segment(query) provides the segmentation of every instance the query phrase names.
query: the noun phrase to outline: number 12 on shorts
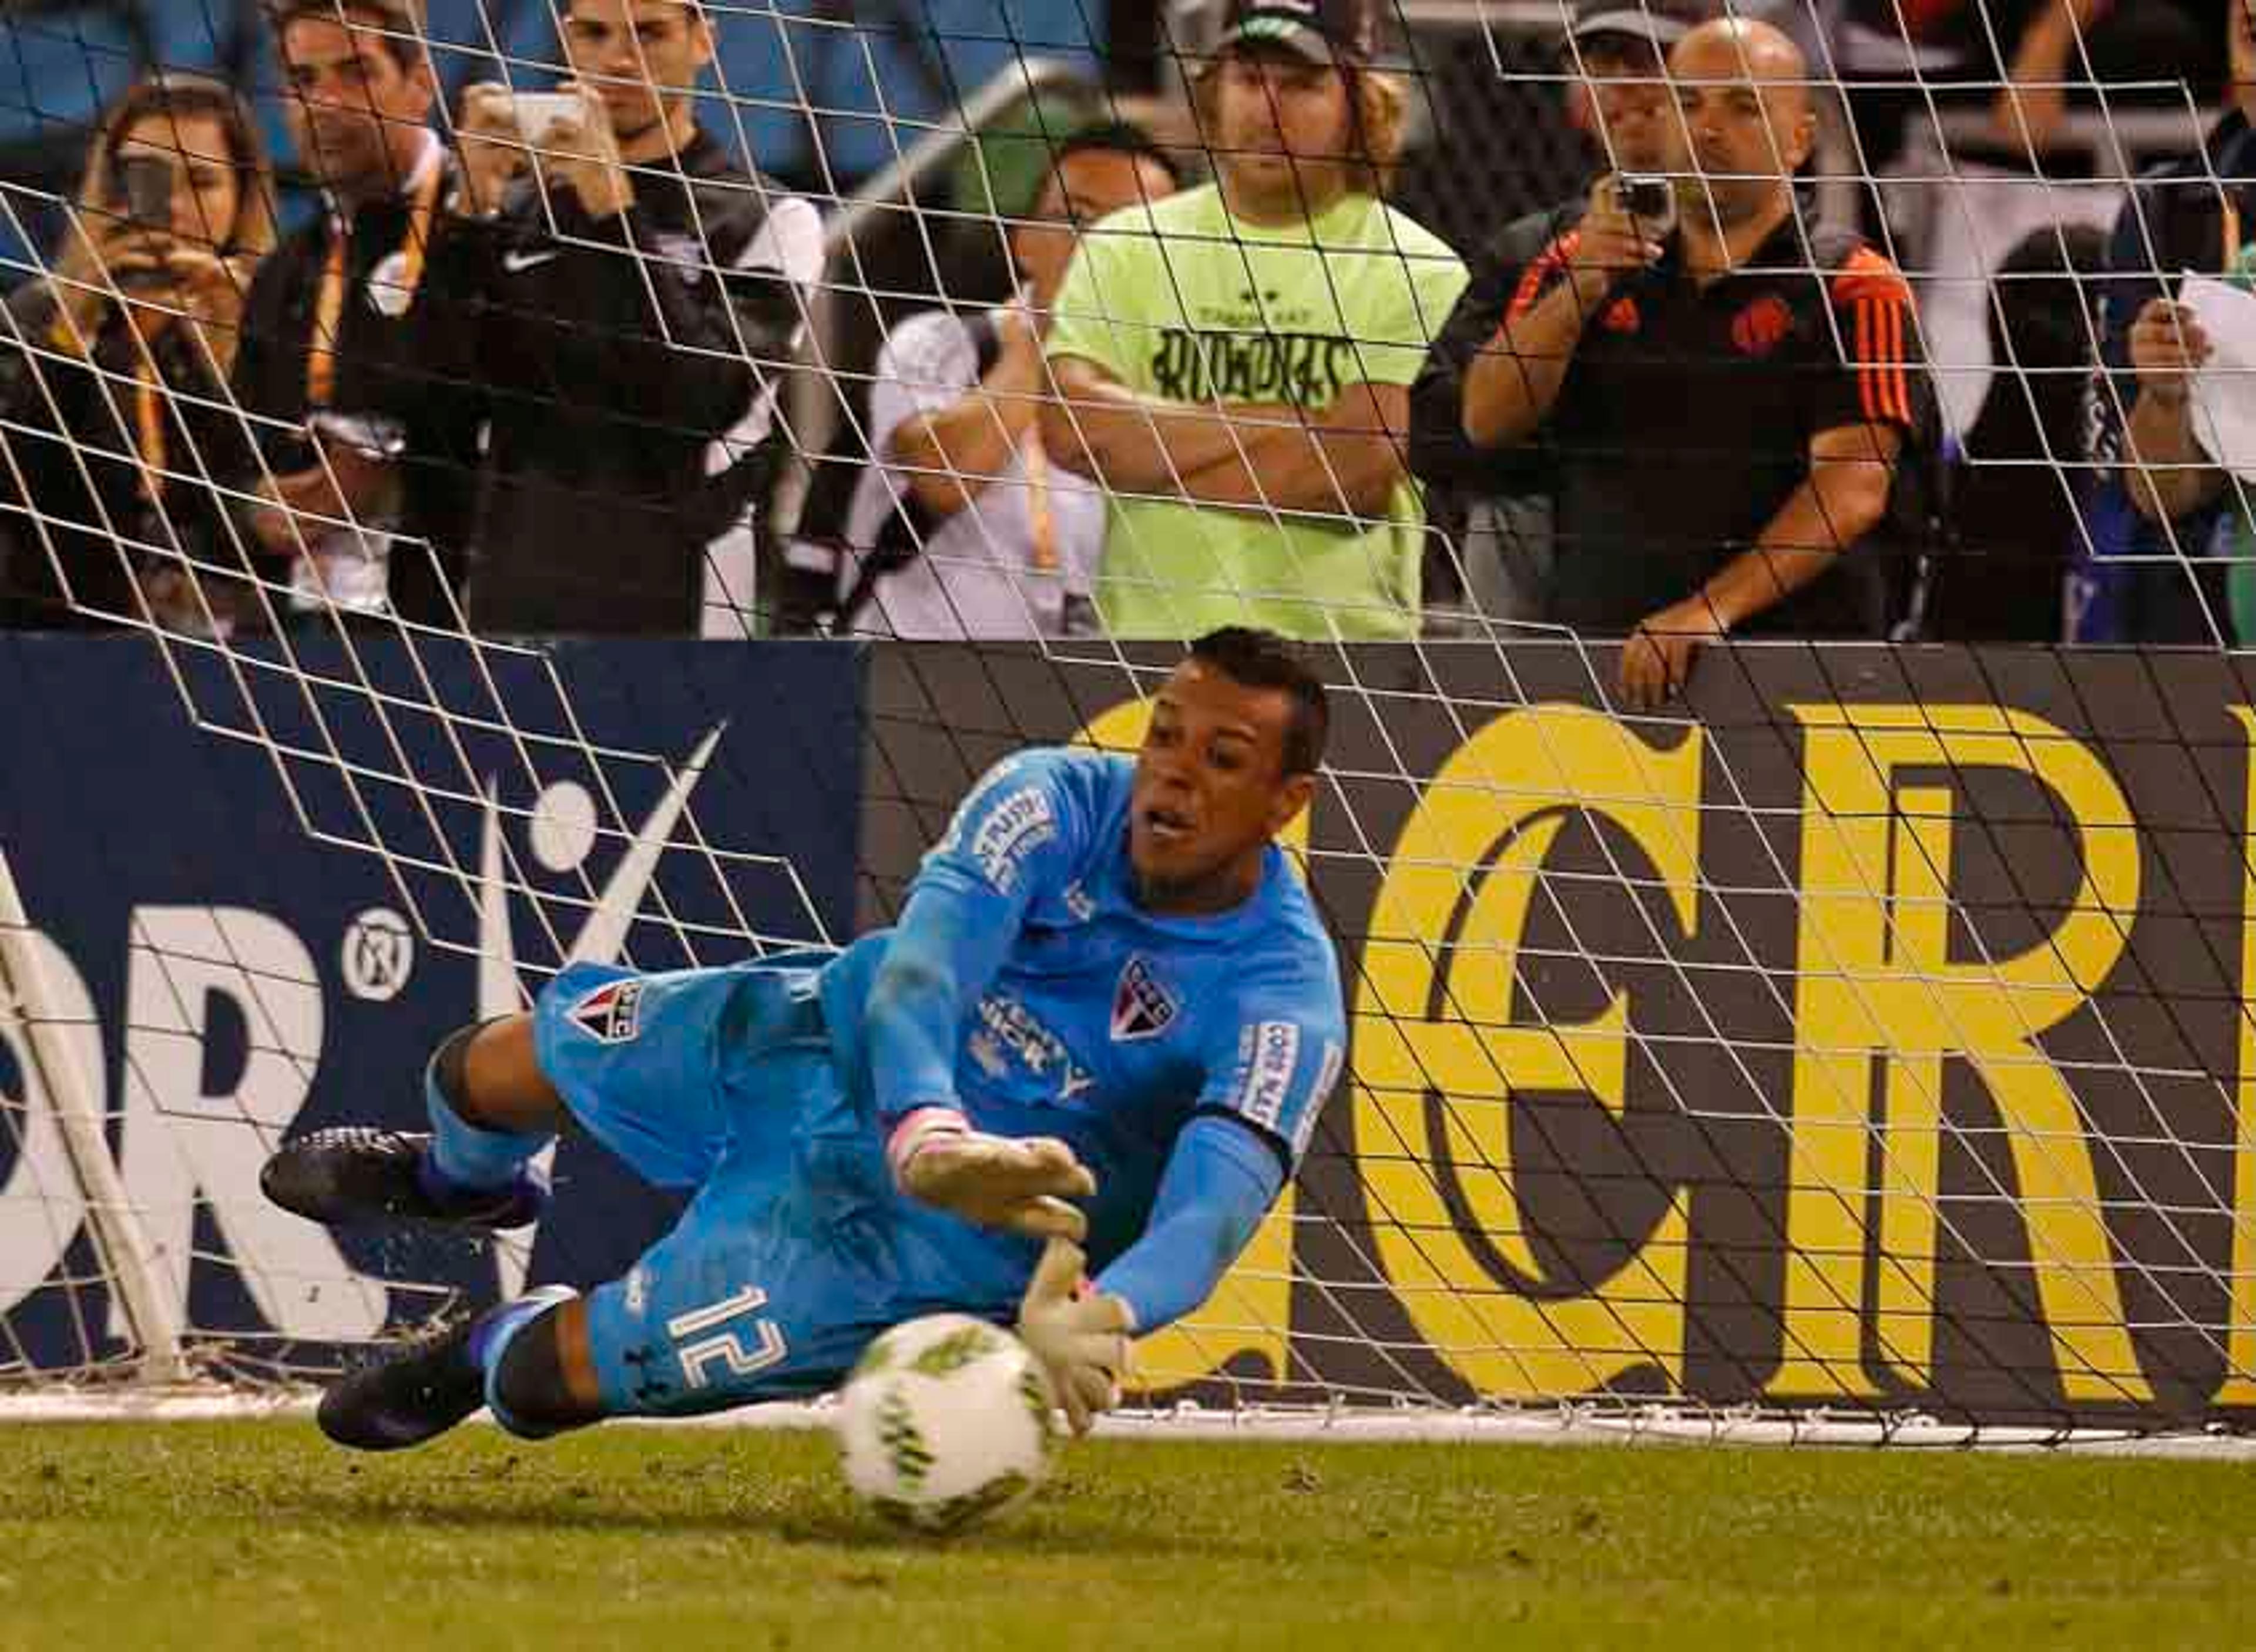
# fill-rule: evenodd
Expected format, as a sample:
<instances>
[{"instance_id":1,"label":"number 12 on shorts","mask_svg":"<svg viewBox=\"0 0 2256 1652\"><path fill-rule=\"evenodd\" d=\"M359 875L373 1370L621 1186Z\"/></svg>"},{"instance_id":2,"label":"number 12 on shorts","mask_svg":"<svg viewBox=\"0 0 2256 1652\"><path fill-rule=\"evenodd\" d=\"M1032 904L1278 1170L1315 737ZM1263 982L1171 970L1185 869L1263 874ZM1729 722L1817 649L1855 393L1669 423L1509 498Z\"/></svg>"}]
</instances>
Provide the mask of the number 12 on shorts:
<instances>
[{"instance_id":1,"label":"number 12 on shorts","mask_svg":"<svg viewBox=\"0 0 2256 1652\"><path fill-rule=\"evenodd\" d=\"M711 1366L723 1365L730 1377L746 1378L775 1366L786 1358L788 1351L782 1333L772 1320L755 1319L750 1327L757 1341L749 1347L737 1329L722 1329L756 1312L767 1303L767 1293L755 1287L748 1287L708 1306L674 1317L666 1321L666 1332L673 1341L685 1382L692 1389L706 1387L712 1381Z\"/></svg>"}]
</instances>

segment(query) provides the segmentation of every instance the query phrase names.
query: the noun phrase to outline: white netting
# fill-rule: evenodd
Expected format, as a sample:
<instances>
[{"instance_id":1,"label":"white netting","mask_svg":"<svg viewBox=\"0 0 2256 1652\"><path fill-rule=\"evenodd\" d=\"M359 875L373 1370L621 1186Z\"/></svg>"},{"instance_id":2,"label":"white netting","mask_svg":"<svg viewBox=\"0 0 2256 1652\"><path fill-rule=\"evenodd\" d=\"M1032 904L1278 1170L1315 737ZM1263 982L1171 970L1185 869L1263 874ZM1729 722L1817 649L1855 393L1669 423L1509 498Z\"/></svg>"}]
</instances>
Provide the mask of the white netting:
<instances>
[{"instance_id":1,"label":"white netting","mask_svg":"<svg viewBox=\"0 0 2256 1652\"><path fill-rule=\"evenodd\" d=\"M19 707L4 760L42 796L0 816L9 1019L0 1024L0 1375L298 1374L441 1305L618 1264L587 1226L494 1248L327 1240L262 1204L257 1167L284 1133L378 1103L405 1120L433 1034L515 1007L569 962L673 967L830 942L893 913L915 859L984 765L1033 739L1131 747L1172 647L1130 637L1173 603L1191 631L1233 604L1309 635L1335 700L1335 748L1296 852L1341 942L1355 1048L1310 1159L1209 1309L1143 1350L1147 1386L1235 1403L1409 1407L1434 1428L1472 1403L1650 1433L1925 1438L2236 1418L2256 1369L2246 1084L2251 726L2231 659L2238 487L2214 463L2237 380L2205 372L2182 449L2173 377L2127 357L2128 318L2179 272L2236 273L2244 179L2235 125L2202 147L2245 38L2146 0L2005 18L1977 5L1779 12L1804 67L1771 74L1746 52L1632 110L1637 68L1561 45L1557 5L1401 6L1399 208L1296 247L1162 204L1156 261L1116 223L1062 279L1072 350L1147 399L1060 411L1012 316L971 328L1088 203L1045 198L1051 157L1073 133L1132 116L1194 187L1251 142L1212 101L1222 7L1170 11L1153 87L1105 88L1099 58L1137 29L1082 4L967 6L917 21L835 7L465 2L420 17L349 5L331 21L370 97L427 62L450 154L477 130L469 83L616 82L623 134L649 81L696 75L695 124L761 172L679 179L688 131L606 167L601 144L526 142L538 185L462 263L438 147L387 149L395 237L341 278L354 321L329 314L317 239L278 343L229 308L65 256L134 212L125 144L76 183L94 108L155 68L232 74L269 135L338 83L278 85L266 21L146 14L137 39L60 4L0 24L27 67L19 180L0 187L18 273L60 296L18 295L0 427L13 618L137 632L130 642L6 643ZM1787 218L1709 300L1738 375L1792 358L1794 413L1905 398L1896 452L1852 455L1921 498L1890 547L1870 640L1710 646L1687 699L1631 707L1616 646L1554 621L1562 561L1639 551L1588 475L1607 439L1584 408L1504 491L1479 456L1422 495L1404 474L1409 378L1498 226L1579 197L1594 165L1670 177L1729 245L1724 194L1801 162ZM1501 312L1540 306L1560 224L1537 221L1470 351L1547 371ZM147 796L55 717L54 696L130 658L91 717L149 745ZM1740 152L1687 135L1753 76L1805 110ZM2189 655L1918 646L2062 639L2069 613L2090 639L2211 645ZM745 641L807 625L976 639L948 647ZM1589 328L1639 337L1674 299L1611 289ZM842 603L895 515L918 561ZM1644 395L1712 393L1654 344ZM716 639L559 643L517 633L622 630ZM627 1197L585 1154L565 1167L587 1199ZM2228 370L2231 284L2204 302ZM2133 167L2174 157L2179 176L2135 196ZM663 1220L646 1203L608 1223L620 1243ZM328 208L301 188L280 198L286 229ZM168 165L208 162L176 115ZM261 250L208 235L239 276ZM1846 262L1856 228L1893 266ZM301 119L300 145L359 141ZM625 179L633 213L589 211ZM363 601L388 556L393 602Z\"/></svg>"}]
</instances>

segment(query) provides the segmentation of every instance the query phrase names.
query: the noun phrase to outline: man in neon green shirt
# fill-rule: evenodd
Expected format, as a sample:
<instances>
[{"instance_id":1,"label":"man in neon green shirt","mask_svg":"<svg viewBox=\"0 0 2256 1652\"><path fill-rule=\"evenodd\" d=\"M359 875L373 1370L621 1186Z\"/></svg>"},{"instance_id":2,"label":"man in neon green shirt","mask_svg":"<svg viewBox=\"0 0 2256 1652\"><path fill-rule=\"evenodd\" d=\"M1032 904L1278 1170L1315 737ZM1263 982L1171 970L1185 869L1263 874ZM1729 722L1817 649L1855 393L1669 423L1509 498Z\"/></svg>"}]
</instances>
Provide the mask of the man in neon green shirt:
<instances>
[{"instance_id":1,"label":"man in neon green shirt","mask_svg":"<svg viewBox=\"0 0 2256 1652\"><path fill-rule=\"evenodd\" d=\"M1301 639L1404 639L1418 634L1423 510L1405 470L1409 386L1468 278L1447 244L1378 199L1385 170L1399 152L1405 103L1400 81L1371 68L1379 25L1375 0L1237 0L1218 57L1198 82L1198 104L1218 182L1110 217L1087 235L1055 301L1047 349L1060 397L1043 410L1043 442L1057 461L1102 483L1112 497L1096 597L1108 631L1120 638L1188 638L1223 625L1255 625Z\"/></svg>"}]
</instances>

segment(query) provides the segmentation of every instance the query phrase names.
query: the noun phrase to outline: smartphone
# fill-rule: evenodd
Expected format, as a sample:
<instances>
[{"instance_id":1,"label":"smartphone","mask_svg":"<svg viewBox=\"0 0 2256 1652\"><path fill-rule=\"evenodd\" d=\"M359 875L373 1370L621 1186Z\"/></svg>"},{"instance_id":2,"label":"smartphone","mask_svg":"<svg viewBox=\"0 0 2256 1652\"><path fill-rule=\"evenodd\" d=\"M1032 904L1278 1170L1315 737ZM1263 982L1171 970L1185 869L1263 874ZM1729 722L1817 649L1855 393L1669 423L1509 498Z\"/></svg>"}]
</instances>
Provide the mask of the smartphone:
<instances>
[{"instance_id":1,"label":"smartphone","mask_svg":"<svg viewBox=\"0 0 2256 1652\"><path fill-rule=\"evenodd\" d=\"M122 199L128 219L137 227L167 231L173 226L175 168L168 156L138 153L122 158L116 166L117 194Z\"/></svg>"},{"instance_id":2,"label":"smartphone","mask_svg":"<svg viewBox=\"0 0 2256 1652\"><path fill-rule=\"evenodd\" d=\"M169 236L173 222L174 165L169 157L159 154L137 153L120 159L115 166L115 195L122 201L125 221L136 229ZM130 268L116 272L119 286L126 292L149 292L170 286L173 277L163 268Z\"/></svg>"},{"instance_id":3,"label":"smartphone","mask_svg":"<svg viewBox=\"0 0 2256 1652\"><path fill-rule=\"evenodd\" d=\"M1676 219L1676 201L1672 182L1665 176L1624 174L1616 182L1622 208L1656 237L1664 237L1674 229Z\"/></svg>"},{"instance_id":4,"label":"smartphone","mask_svg":"<svg viewBox=\"0 0 2256 1652\"><path fill-rule=\"evenodd\" d=\"M546 147L551 135L558 125L585 119L584 95L577 91L559 92L513 94L512 102L520 137L528 147L538 150Z\"/></svg>"}]
</instances>

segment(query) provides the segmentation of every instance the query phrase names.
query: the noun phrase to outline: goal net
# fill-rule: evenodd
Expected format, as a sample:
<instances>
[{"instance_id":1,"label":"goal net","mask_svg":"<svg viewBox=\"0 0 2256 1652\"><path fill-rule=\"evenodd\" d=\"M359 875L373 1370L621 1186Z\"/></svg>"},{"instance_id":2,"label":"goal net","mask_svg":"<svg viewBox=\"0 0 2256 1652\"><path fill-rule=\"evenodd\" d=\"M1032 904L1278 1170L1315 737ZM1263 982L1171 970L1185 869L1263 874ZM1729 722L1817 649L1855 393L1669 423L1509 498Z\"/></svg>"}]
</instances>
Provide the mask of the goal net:
<instances>
[{"instance_id":1,"label":"goal net","mask_svg":"<svg viewBox=\"0 0 2256 1652\"><path fill-rule=\"evenodd\" d=\"M0 632L0 1382L29 1389L316 1380L411 1326L545 1282L616 1277L679 1209L579 1134L555 1150L561 1197L537 1230L495 1242L314 1228L264 1203L257 1168L288 1135L345 1121L418 1127L423 1058L454 1027L522 1007L568 963L671 969L838 943L897 914L919 858L986 766L1030 742L1133 750L1181 641L1121 619L1162 563L1183 474L1074 500L1037 388L961 321L1008 307L1028 228L1055 234L1079 203L1043 201L1060 146L1129 121L1196 187L1231 157L1202 100L1229 7L751 5L589 0L284 8L342 37L356 90L281 54L271 7L55 4L0 19L24 74L0 115L0 232L9 243L0 503L9 631ZM1450 246L1506 290L1556 237L1484 265L1500 229L1583 198L1606 170L1696 184L1720 163L1636 164L1607 113L1625 76L1553 0L1398 4L1385 17L1406 147L1368 177L1435 241L1323 249L1335 322L1353 282L1403 294L1419 334L1345 335L1309 319L1201 320L1185 280L1181 404L1212 413L1280 555L1248 611L1294 614L1332 695L1329 759L1287 846L1339 943L1351 1038L1344 1074L1280 1200L1212 1302L1139 1349L1138 1387L1161 1408L1766 1424L1894 1438L1927 1423L2014 1438L2239 1424L2256 1394L2255 730L2234 621L2243 540L2233 394L2243 196L2231 65L2256 61L2245 27L2064 2L2013 35L1985 7L1780 5L1808 124L1786 233L1746 267L1790 297L1835 282L1850 229L1909 279L1911 326L1876 344L1823 305L1786 337L1822 371L1892 371L1921 406L1888 472L1921 507L1888 556L1886 639L1718 641L1658 708L1626 695L1619 632L1556 619L1559 567L1581 552L1572 488L1609 438L1562 427L1517 482L1413 485L1407 427L1375 496L1281 402L1308 339L1401 386L1458 296ZM687 187L687 140L606 153L583 130L545 139L560 81L663 88L675 66L712 168ZM430 125L380 189L343 190L313 108L375 103L423 74L377 126ZM455 197L489 84L523 93L498 222ZM2211 346L2191 385L2127 357L2129 317L2173 293ZM1293 560L1394 534L1387 624ZM104 125L134 85L194 73L221 94ZM223 147L235 94L273 165ZM934 413L970 396L990 423L932 437ZM1103 554L1041 562L1059 522ZM610 222L586 207L624 177L634 205ZM1223 236L1259 309L1261 254ZM927 640L932 601L973 635ZM2151 420L2189 405L2188 447ZM1632 4L1632 35L1681 18ZM473 324L419 329L442 300Z\"/></svg>"}]
</instances>

